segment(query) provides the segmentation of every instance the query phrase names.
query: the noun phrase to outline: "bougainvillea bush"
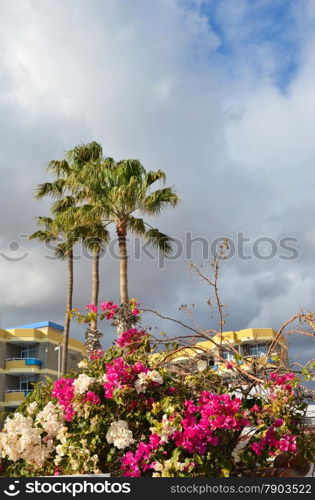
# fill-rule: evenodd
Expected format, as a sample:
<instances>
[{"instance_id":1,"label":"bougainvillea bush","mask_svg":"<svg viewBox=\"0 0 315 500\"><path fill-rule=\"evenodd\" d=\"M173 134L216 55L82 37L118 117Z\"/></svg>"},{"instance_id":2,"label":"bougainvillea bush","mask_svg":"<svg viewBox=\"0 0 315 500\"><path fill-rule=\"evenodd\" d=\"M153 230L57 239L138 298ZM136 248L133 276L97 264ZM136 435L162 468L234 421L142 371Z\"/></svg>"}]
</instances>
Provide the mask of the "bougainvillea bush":
<instances>
[{"instance_id":1,"label":"bougainvillea bush","mask_svg":"<svg viewBox=\"0 0 315 500\"><path fill-rule=\"evenodd\" d=\"M146 477L185 476L226 476L249 475L255 470L272 466L275 457L284 452L293 455L298 452L310 459L314 453L314 444L303 433L303 407L296 401L295 390L299 382L295 375L288 373L271 373L262 396L251 391L251 396L241 398L229 393L222 380L209 369L189 377L181 378L165 367L159 366L157 357L150 357L150 337L144 330L133 328L120 335L115 344L105 352L96 351L79 363L79 373L71 373L57 381L38 385L19 409L7 419L0 435L0 451L2 458L2 474L9 476L64 475L110 472L114 476L142 476Z\"/></svg>"}]
</instances>

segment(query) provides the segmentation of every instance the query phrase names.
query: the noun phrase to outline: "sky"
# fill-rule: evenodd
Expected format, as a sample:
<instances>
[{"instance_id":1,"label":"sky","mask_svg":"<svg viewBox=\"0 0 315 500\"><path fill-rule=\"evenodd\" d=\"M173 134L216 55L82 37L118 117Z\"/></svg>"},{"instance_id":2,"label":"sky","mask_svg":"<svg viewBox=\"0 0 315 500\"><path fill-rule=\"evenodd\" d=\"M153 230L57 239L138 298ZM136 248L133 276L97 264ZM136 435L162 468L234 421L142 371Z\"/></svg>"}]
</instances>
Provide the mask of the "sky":
<instances>
[{"instance_id":1,"label":"sky","mask_svg":"<svg viewBox=\"0 0 315 500\"><path fill-rule=\"evenodd\" d=\"M130 295L138 298L144 308L158 309L162 313L187 320L178 310L181 304L195 304L194 315L203 328L217 328L216 314L213 319L206 305L210 290L189 271L188 261L210 267L201 250L205 240L208 245L223 237L229 237L236 252L223 262L220 277L220 290L226 313L226 328L234 330L249 327L275 327L302 309L314 311L315 281L314 165L315 161L315 0L108 0L0 0L0 138L1 203L0 260L0 309L3 327L45 320L63 323L66 284L64 263L47 258L52 253L38 243L26 239L36 228L35 216L48 214L49 203L34 200L35 185L50 179L45 167L50 160L62 158L74 145L95 140L103 145L104 153L117 159L138 158L147 169L164 169L168 184L175 187L181 199L180 205L150 223L176 238L177 256L166 261L137 254L134 241L130 241ZM118 264L114 244L101 261L101 299L118 301ZM78 259L75 266L75 288L74 305L83 310L90 297L90 260L78 250ZM292 356L303 358L315 349L307 340L292 339ZM173 325L146 314L144 322L172 334L177 331ZM113 340L113 331L103 323L104 346ZM82 340L84 329L74 324L72 334Z\"/></svg>"}]
</instances>

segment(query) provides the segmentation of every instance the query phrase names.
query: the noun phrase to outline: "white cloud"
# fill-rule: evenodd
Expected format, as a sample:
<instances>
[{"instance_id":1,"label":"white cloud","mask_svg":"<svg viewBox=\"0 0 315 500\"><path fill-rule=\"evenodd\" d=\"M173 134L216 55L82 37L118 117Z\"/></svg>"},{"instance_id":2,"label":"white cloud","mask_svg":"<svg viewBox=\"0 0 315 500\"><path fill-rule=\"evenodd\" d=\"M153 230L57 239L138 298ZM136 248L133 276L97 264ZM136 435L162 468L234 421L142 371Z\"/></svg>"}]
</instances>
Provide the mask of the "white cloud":
<instances>
[{"instance_id":1,"label":"white cloud","mask_svg":"<svg viewBox=\"0 0 315 500\"><path fill-rule=\"evenodd\" d=\"M229 327L241 328L253 323L257 326L273 326L302 306L312 307L311 291L315 284L311 251L305 242L305 235L313 229L314 189L313 167L315 152L313 137L315 109L314 75L315 71L314 44L307 18L307 8L314 9L314 1L304 2L291 37L299 44L299 70L285 92L276 85L275 75L282 64L276 42L263 40L247 45L243 41L257 30L264 30L268 19L252 19L249 2L238 0L221 2L217 15L222 24L222 34L216 34L205 14L201 14L202 1L192 9L174 0L119 2L115 0L100 1L60 0L2 1L1 9L2 27L0 38L0 106L3 118L0 164L4 179L3 198L7 213L3 221L2 238L4 248L20 234L34 230L33 217L47 210L47 205L32 201L32 189L46 178L45 163L81 141L97 140L102 142L105 152L116 157L139 157L147 168L163 168L180 193L183 202L176 211L165 214L157 223L162 229L182 238L186 230L210 239L243 231L252 238L262 235L278 238L282 234L300 237L300 259L295 262L241 262L235 258L227 263L222 278L223 295L228 302ZM34 317L41 311L47 319L53 313L62 318L63 271L54 272L46 262L39 263L34 254L31 267L21 265L18 271L6 262L2 262L3 275L2 308L8 308L19 323L20 311L13 312L15 297ZM154 262L144 261L131 265L131 294L142 300L150 300L171 314L180 303L200 300L205 291L194 287L183 262L169 262L162 273ZM117 264L105 259L102 269L104 299L117 298ZM78 267L76 300L81 306L89 300L89 263ZM225 42L231 44L231 56L218 51ZM51 285L39 298L35 291L42 287L44 281ZM276 295L264 288L266 283L272 288L281 283ZM202 320L208 321L207 313L202 309Z\"/></svg>"}]
</instances>

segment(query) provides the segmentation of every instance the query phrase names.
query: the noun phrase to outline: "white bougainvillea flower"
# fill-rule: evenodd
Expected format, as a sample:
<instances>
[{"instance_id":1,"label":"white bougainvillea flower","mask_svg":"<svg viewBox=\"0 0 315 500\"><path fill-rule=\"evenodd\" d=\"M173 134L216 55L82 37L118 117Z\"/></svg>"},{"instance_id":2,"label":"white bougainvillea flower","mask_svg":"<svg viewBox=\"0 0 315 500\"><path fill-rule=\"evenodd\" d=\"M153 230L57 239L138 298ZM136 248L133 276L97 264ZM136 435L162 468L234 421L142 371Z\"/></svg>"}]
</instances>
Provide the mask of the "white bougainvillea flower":
<instances>
[{"instance_id":1,"label":"white bougainvillea flower","mask_svg":"<svg viewBox=\"0 0 315 500\"><path fill-rule=\"evenodd\" d=\"M159 372L156 370L151 370L153 371L143 372L138 375L138 379L136 380L135 385L136 391L139 393L145 393L147 388L152 382L161 385L163 384L163 379Z\"/></svg>"},{"instance_id":2,"label":"white bougainvillea flower","mask_svg":"<svg viewBox=\"0 0 315 500\"><path fill-rule=\"evenodd\" d=\"M75 379L73 383L74 389L74 393L77 394L84 394L95 381L96 379L85 374L80 374L77 379Z\"/></svg>"},{"instance_id":3,"label":"white bougainvillea flower","mask_svg":"<svg viewBox=\"0 0 315 500\"><path fill-rule=\"evenodd\" d=\"M112 422L106 435L107 443L112 444L119 449L123 449L129 447L134 441L133 437L132 432L128 427L128 422L121 420Z\"/></svg>"}]
</instances>

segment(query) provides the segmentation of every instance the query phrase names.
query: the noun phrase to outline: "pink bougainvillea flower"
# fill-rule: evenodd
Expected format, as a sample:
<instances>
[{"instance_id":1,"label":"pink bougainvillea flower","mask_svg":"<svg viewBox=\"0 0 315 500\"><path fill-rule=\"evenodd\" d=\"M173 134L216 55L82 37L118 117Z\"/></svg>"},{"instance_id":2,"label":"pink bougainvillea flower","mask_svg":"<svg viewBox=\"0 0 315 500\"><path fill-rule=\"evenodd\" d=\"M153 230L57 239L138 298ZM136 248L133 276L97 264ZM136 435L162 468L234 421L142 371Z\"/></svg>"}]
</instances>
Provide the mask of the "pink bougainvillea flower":
<instances>
[{"instance_id":1,"label":"pink bougainvillea flower","mask_svg":"<svg viewBox=\"0 0 315 500\"><path fill-rule=\"evenodd\" d=\"M64 409L65 413L65 419L71 422L75 414L75 412L73 408L72 403L74 396L74 384L73 386L74 379L70 378L66 379L62 378L54 382L53 390L51 395L57 399L60 406Z\"/></svg>"},{"instance_id":2,"label":"pink bougainvillea flower","mask_svg":"<svg viewBox=\"0 0 315 500\"><path fill-rule=\"evenodd\" d=\"M112 319L115 315L118 309L118 305L110 301L106 301L108 302L102 302L100 307L102 312L104 313L106 319L108 320Z\"/></svg>"},{"instance_id":3,"label":"pink bougainvillea flower","mask_svg":"<svg viewBox=\"0 0 315 500\"><path fill-rule=\"evenodd\" d=\"M97 313L98 312L98 308L97 305L93 304L88 304L87 306L86 304L86 309L93 313Z\"/></svg>"},{"instance_id":4,"label":"pink bougainvillea flower","mask_svg":"<svg viewBox=\"0 0 315 500\"><path fill-rule=\"evenodd\" d=\"M256 455L261 455L265 449L269 449L268 450L269 455L274 456L280 451L285 452L295 452L297 448L296 445L296 436L289 434L279 436L279 433L275 429L275 424L266 431L265 436L261 439L251 444L252 449ZM283 424L283 419L279 419L278 425L281 420ZM276 428L280 428L279 424Z\"/></svg>"},{"instance_id":5,"label":"pink bougainvillea flower","mask_svg":"<svg viewBox=\"0 0 315 500\"><path fill-rule=\"evenodd\" d=\"M122 333L117 340L117 343L119 347L127 347L133 344L136 344L142 342L144 338L148 336L146 332L142 330L139 330L135 328L132 328ZM133 347L136 349L136 346Z\"/></svg>"},{"instance_id":6,"label":"pink bougainvillea flower","mask_svg":"<svg viewBox=\"0 0 315 500\"><path fill-rule=\"evenodd\" d=\"M158 435L153 433L153 434L150 435L149 439L149 443L151 447L151 449L157 449L161 441L160 435L159 437Z\"/></svg>"},{"instance_id":7,"label":"pink bougainvillea flower","mask_svg":"<svg viewBox=\"0 0 315 500\"><path fill-rule=\"evenodd\" d=\"M264 448L264 444L259 442L255 442L251 444L251 448L257 456L263 455L262 454L262 452Z\"/></svg>"},{"instance_id":8,"label":"pink bougainvillea flower","mask_svg":"<svg viewBox=\"0 0 315 500\"><path fill-rule=\"evenodd\" d=\"M275 384L288 391L292 391L292 385L287 382L289 382L294 380L295 379L295 375L294 373L290 373L282 375L277 374L279 373L274 372L270 374L270 380Z\"/></svg>"},{"instance_id":9,"label":"pink bougainvillea flower","mask_svg":"<svg viewBox=\"0 0 315 500\"><path fill-rule=\"evenodd\" d=\"M287 436L282 437L279 442L279 449L284 452L290 451L288 452L294 452L297 450L296 441L296 437L292 435L285 435Z\"/></svg>"},{"instance_id":10,"label":"pink bougainvillea flower","mask_svg":"<svg viewBox=\"0 0 315 500\"><path fill-rule=\"evenodd\" d=\"M90 355L89 354L89 359L93 361L94 361L98 360L102 358L105 352L105 351L101 349L97 349L93 351L92 351Z\"/></svg>"},{"instance_id":11,"label":"pink bougainvillea flower","mask_svg":"<svg viewBox=\"0 0 315 500\"><path fill-rule=\"evenodd\" d=\"M151 458L154 452L158 447L160 442L160 437L155 434L151 434L149 438L149 443L140 442L137 447L136 451L133 454L130 450L121 458L122 469L124 472L124 476L129 477L139 477L143 474L141 473L154 468L155 462L151 462Z\"/></svg>"},{"instance_id":12,"label":"pink bougainvillea flower","mask_svg":"<svg viewBox=\"0 0 315 500\"><path fill-rule=\"evenodd\" d=\"M145 373L149 371L147 367L145 367L145 365L141 362L139 361L135 363L134 364L132 368L132 369L135 374Z\"/></svg>"},{"instance_id":13,"label":"pink bougainvillea flower","mask_svg":"<svg viewBox=\"0 0 315 500\"><path fill-rule=\"evenodd\" d=\"M283 419L279 418L280 419L276 419L273 424L275 428L276 427L280 427L282 426L284 422Z\"/></svg>"},{"instance_id":14,"label":"pink bougainvillea flower","mask_svg":"<svg viewBox=\"0 0 315 500\"><path fill-rule=\"evenodd\" d=\"M106 363L106 381L103 386L105 389L105 397L109 399L113 398L114 392L117 389L121 389L132 386L132 383L134 383L138 373L140 373L143 371L147 371L148 369L144 367L143 363L139 362L132 365L127 364L122 356L115 359L110 363Z\"/></svg>"},{"instance_id":15,"label":"pink bougainvillea flower","mask_svg":"<svg viewBox=\"0 0 315 500\"><path fill-rule=\"evenodd\" d=\"M89 402L95 405L97 405L101 403L101 399L100 398L96 393L92 391L88 391L84 400L85 402Z\"/></svg>"}]
</instances>

